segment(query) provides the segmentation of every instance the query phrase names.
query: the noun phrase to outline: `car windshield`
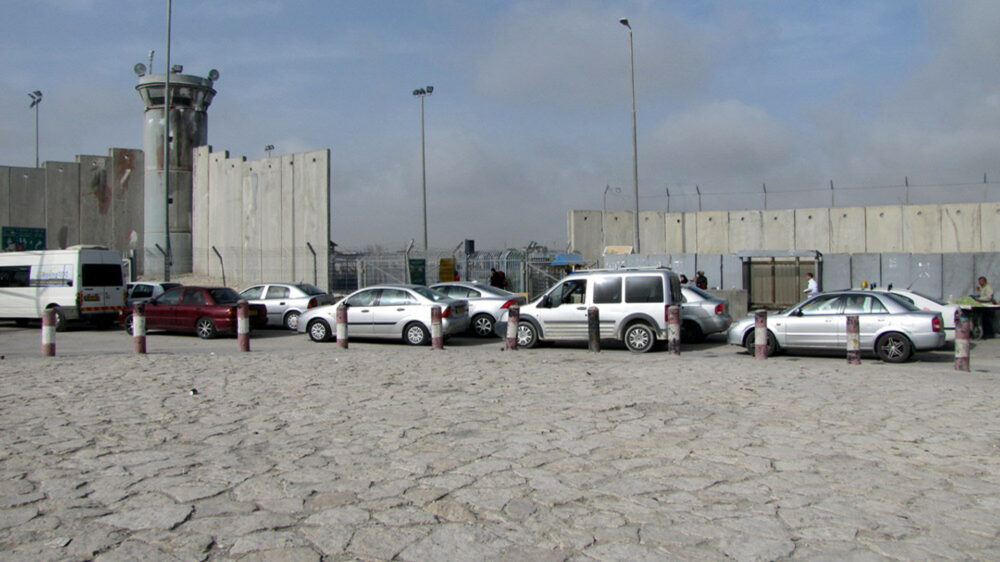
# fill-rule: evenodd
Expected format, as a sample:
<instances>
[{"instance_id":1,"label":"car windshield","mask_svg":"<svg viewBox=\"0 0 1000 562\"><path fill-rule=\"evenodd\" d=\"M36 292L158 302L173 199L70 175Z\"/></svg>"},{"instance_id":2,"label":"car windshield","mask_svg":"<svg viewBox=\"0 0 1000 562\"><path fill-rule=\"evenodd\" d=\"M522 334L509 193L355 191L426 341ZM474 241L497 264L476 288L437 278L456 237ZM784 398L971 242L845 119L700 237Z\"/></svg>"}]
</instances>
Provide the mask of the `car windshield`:
<instances>
[{"instance_id":1,"label":"car windshield","mask_svg":"<svg viewBox=\"0 0 1000 562\"><path fill-rule=\"evenodd\" d=\"M895 295L891 293L886 293L881 295L897 303L905 309L911 311L920 311L921 309L906 299L898 295Z\"/></svg>"},{"instance_id":2,"label":"car windshield","mask_svg":"<svg viewBox=\"0 0 1000 562\"><path fill-rule=\"evenodd\" d=\"M938 305L943 306L947 306L945 305L949 304L941 300L924 294L916 291L911 291L913 294L928 300Z\"/></svg>"},{"instance_id":3,"label":"car windshield","mask_svg":"<svg viewBox=\"0 0 1000 562\"><path fill-rule=\"evenodd\" d=\"M230 288L214 288L209 290L209 291L214 301L218 304L236 304L242 297L234 290Z\"/></svg>"},{"instance_id":4,"label":"car windshield","mask_svg":"<svg viewBox=\"0 0 1000 562\"><path fill-rule=\"evenodd\" d=\"M424 287L414 287L410 290L412 290L416 293L421 295L435 302L439 302L441 301L451 299L448 296L435 290Z\"/></svg>"},{"instance_id":5,"label":"car windshield","mask_svg":"<svg viewBox=\"0 0 1000 562\"><path fill-rule=\"evenodd\" d=\"M325 294L326 292L313 285L305 283L295 285L298 288L306 294L312 296Z\"/></svg>"}]
</instances>

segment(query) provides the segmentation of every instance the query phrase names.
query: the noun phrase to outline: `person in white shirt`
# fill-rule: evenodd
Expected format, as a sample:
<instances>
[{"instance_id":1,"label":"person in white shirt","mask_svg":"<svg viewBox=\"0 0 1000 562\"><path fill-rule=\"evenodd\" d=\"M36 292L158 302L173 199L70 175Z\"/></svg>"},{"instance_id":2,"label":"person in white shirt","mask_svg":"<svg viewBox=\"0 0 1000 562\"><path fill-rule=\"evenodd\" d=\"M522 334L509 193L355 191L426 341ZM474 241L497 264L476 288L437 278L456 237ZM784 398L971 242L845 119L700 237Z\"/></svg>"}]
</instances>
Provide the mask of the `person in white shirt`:
<instances>
[{"instance_id":1,"label":"person in white shirt","mask_svg":"<svg viewBox=\"0 0 1000 562\"><path fill-rule=\"evenodd\" d=\"M814 277L812 273L806 273L807 281L807 288L803 292L810 296L810 297L820 293L817 282Z\"/></svg>"}]
</instances>

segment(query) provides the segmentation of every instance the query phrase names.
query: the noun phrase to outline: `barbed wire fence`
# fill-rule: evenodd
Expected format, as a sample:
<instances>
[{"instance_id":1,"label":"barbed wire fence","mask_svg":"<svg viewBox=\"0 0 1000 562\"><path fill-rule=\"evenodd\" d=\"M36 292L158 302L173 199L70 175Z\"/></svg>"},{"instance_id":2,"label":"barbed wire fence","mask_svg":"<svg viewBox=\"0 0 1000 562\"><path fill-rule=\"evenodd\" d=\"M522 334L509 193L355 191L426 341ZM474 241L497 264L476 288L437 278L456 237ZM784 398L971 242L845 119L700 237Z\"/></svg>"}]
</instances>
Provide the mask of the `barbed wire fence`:
<instances>
[{"instance_id":1,"label":"barbed wire fence","mask_svg":"<svg viewBox=\"0 0 1000 562\"><path fill-rule=\"evenodd\" d=\"M803 208L824 208L862 206L978 203L1000 200L1000 181L993 181L985 173L981 181L946 183L915 183L906 175L901 184L869 185L840 185L830 180L827 186L796 189L776 188L763 182L756 187L738 190L724 189L720 190L698 184L664 185L657 194L640 193L640 202L645 202L646 211L658 201L662 201L667 212L682 212L740 210L769 210ZM606 209L608 200L617 201L624 210L624 203L633 201L629 191L612 187L603 189Z\"/></svg>"}]
</instances>

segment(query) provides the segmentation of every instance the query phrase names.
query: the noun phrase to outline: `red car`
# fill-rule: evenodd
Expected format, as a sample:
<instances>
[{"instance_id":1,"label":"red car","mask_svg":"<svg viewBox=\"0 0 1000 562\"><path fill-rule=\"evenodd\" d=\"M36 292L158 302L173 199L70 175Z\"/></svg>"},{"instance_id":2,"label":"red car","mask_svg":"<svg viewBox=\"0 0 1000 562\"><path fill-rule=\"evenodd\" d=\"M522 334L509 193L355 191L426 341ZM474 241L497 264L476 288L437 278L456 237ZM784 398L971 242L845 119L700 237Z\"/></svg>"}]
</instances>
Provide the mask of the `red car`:
<instances>
[{"instance_id":1,"label":"red car","mask_svg":"<svg viewBox=\"0 0 1000 562\"><path fill-rule=\"evenodd\" d=\"M146 330L161 330L183 332L193 332L202 338L214 338L219 332L235 334L237 329L237 302L242 298L235 290L225 287L178 286L170 289L161 295L145 303ZM267 322L267 314L266 307L262 305L249 305L250 328L263 328ZM122 323L128 333L132 335L133 315L129 309L124 315Z\"/></svg>"}]
</instances>

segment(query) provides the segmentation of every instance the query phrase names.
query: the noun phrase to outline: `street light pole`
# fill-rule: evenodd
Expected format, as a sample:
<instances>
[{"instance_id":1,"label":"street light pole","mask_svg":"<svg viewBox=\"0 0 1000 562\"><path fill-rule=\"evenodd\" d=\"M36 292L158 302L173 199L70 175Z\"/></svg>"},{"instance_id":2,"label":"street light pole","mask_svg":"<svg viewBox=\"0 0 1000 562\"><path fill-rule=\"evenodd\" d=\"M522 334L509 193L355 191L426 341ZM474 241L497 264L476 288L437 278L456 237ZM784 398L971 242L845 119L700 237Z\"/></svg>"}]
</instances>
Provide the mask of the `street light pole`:
<instances>
[{"instance_id":1,"label":"street light pole","mask_svg":"<svg viewBox=\"0 0 1000 562\"><path fill-rule=\"evenodd\" d=\"M432 94L433 90L433 86L427 86L413 91L413 95L420 98L421 139L422 190L423 230L423 243L425 259L428 251L427 191L426 188L426 170L425 147L425 130L424 107L424 98Z\"/></svg>"},{"instance_id":2,"label":"street light pole","mask_svg":"<svg viewBox=\"0 0 1000 562\"><path fill-rule=\"evenodd\" d=\"M164 125L163 150L163 167L165 210L164 222L165 228L164 275L164 281L170 282L170 271L172 259L171 253L170 220L170 203L171 203L169 178L170 152L170 79L171 67L170 63L171 43L172 0L167 0L166 29L166 50L163 111Z\"/></svg>"},{"instance_id":3,"label":"street light pole","mask_svg":"<svg viewBox=\"0 0 1000 562\"><path fill-rule=\"evenodd\" d=\"M638 182L637 159L637 137L635 83L634 60L633 31L627 18L621 18L620 23L625 26L628 30L630 57L631 93L632 101L632 132L633 154L633 184L634 206L633 222L634 230L634 253L640 254L639 221L639 203Z\"/></svg>"},{"instance_id":4,"label":"street light pole","mask_svg":"<svg viewBox=\"0 0 1000 562\"><path fill-rule=\"evenodd\" d=\"M36 144L35 149L36 154L35 167L39 168L39 108L43 95L41 91L37 90L28 94L32 101L29 108L34 108L36 116L35 122Z\"/></svg>"}]
</instances>

